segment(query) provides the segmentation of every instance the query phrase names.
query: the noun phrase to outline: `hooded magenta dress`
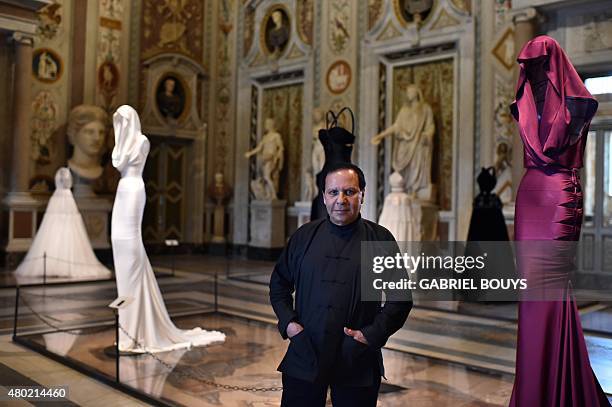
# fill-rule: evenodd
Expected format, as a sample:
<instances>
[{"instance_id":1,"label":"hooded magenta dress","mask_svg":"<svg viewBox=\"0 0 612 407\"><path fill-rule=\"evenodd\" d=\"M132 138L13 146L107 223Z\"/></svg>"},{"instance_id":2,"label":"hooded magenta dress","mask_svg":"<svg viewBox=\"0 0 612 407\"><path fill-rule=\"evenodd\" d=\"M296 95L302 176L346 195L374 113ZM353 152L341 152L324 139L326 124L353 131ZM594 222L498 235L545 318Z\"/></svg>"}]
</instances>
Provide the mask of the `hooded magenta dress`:
<instances>
[{"instance_id":1,"label":"hooded magenta dress","mask_svg":"<svg viewBox=\"0 0 612 407\"><path fill-rule=\"evenodd\" d=\"M524 147L524 165L526 170L517 192L515 218L515 241L577 241L580 235L583 199L579 176L590 122L597 109L597 102L587 90L565 53L555 40L547 36L539 36L528 42L519 53L520 74L516 92L516 100L511 106L511 111L518 124ZM610 405L590 366L587 350L576 304L566 279L558 278L564 284L563 297L556 301L520 301L519 316L515 380L510 406L528 407L567 406L606 406ZM569 257L562 260L552 252L541 254L539 261L533 256L527 258L521 270L530 279L537 275L540 282L554 275L554 271Z\"/></svg>"}]
</instances>

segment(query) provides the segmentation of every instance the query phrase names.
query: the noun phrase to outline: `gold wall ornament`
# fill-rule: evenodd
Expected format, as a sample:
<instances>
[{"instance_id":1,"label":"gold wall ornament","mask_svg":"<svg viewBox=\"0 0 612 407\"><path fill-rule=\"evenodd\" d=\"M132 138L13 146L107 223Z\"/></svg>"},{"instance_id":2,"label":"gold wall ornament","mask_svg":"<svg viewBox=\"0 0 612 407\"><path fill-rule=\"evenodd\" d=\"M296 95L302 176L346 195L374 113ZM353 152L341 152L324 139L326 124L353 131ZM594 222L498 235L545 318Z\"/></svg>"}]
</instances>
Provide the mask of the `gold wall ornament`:
<instances>
[{"instance_id":1,"label":"gold wall ornament","mask_svg":"<svg viewBox=\"0 0 612 407\"><path fill-rule=\"evenodd\" d=\"M339 54L343 53L347 49L351 35L351 21L350 17L351 3L349 0L337 0L335 1L326 2L329 6L328 29L328 39L330 48L334 53Z\"/></svg>"},{"instance_id":2,"label":"gold wall ornament","mask_svg":"<svg viewBox=\"0 0 612 407\"><path fill-rule=\"evenodd\" d=\"M368 0L368 30L372 30L382 15L384 4L384 0Z\"/></svg>"},{"instance_id":3,"label":"gold wall ornament","mask_svg":"<svg viewBox=\"0 0 612 407\"><path fill-rule=\"evenodd\" d=\"M500 62L502 66L506 68L508 71L512 70L515 64L516 49L515 45L514 36L514 30L509 27L504 33L494 47L492 51L493 56Z\"/></svg>"},{"instance_id":4,"label":"gold wall ornament","mask_svg":"<svg viewBox=\"0 0 612 407\"><path fill-rule=\"evenodd\" d=\"M314 0L302 0L297 2L297 23L298 33L302 42L308 45L312 45L313 41L313 29L314 21L313 17L314 13Z\"/></svg>"},{"instance_id":5,"label":"gold wall ornament","mask_svg":"<svg viewBox=\"0 0 612 407\"><path fill-rule=\"evenodd\" d=\"M52 137L57 127L57 122L59 110L59 106L49 91L40 91L35 98L32 104L33 115L31 120L32 126L32 131L31 135L32 143L32 159L40 165L46 165L51 163L52 156L54 155L54 145Z\"/></svg>"},{"instance_id":6,"label":"gold wall ornament","mask_svg":"<svg viewBox=\"0 0 612 407\"><path fill-rule=\"evenodd\" d=\"M143 0L141 32L141 60L148 59L161 53L170 52L180 53L201 63L203 58L203 32L204 6L202 1L198 0Z\"/></svg>"},{"instance_id":7,"label":"gold wall ornament","mask_svg":"<svg viewBox=\"0 0 612 407\"><path fill-rule=\"evenodd\" d=\"M42 38L50 40L56 36L60 27L62 20L62 5L56 1L45 6L37 12L39 21L40 23L37 29L37 32Z\"/></svg>"},{"instance_id":8,"label":"gold wall ornament","mask_svg":"<svg viewBox=\"0 0 612 407\"><path fill-rule=\"evenodd\" d=\"M457 9L463 12L468 12L466 13L471 14L471 0L450 0L450 3Z\"/></svg>"},{"instance_id":9,"label":"gold wall ornament","mask_svg":"<svg viewBox=\"0 0 612 407\"><path fill-rule=\"evenodd\" d=\"M252 47L255 27L255 13L256 9L250 7L245 10L244 23L243 49L243 57L247 55L251 48Z\"/></svg>"},{"instance_id":10,"label":"gold wall ornament","mask_svg":"<svg viewBox=\"0 0 612 407\"><path fill-rule=\"evenodd\" d=\"M434 23L431 26L431 30L442 29L448 27L455 26L460 24L459 20L452 16L444 9L442 9Z\"/></svg>"}]
</instances>

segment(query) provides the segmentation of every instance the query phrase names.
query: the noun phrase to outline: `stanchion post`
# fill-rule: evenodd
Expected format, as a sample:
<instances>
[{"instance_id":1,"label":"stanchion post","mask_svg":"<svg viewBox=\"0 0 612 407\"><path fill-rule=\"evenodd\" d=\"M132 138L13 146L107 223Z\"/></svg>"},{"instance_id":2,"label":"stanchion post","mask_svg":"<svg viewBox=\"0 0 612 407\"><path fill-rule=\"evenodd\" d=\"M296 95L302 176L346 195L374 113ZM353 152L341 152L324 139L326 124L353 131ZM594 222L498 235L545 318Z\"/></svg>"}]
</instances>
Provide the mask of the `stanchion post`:
<instances>
[{"instance_id":1,"label":"stanchion post","mask_svg":"<svg viewBox=\"0 0 612 407\"><path fill-rule=\"evenodd\" d=\"M214 309L215 313L218 312L218 275L216 270L215 269L214 278Z\"/></svg>"},{"instance_id":2,"label":"stanchion post","mask_svg":"<svg viewBox=\"0 0 612 407\"><path fill-rule=\"evenodd\" d=\"M119 311L118 309L114 309L115 316L116 332L116 342L115 346L116 356L116 382L119 383L120 381L120 363L119 342Z\"/></svg>"},{"instance_id":3,"label":"stanchion post","mask_svg":"<svg viewBox=\"0 0 612 407\"><path fill-rule=\"evenodd\" d=\"M175 262L176 250L176 246L172 246L171 248L172 252L171 259L172 263L171 272L171 276L174 277L175 275Z\"/></svg>"},{"instance_id":4,"label":"stanchion post","mask_svg":"<svg viewBox=\"0 0 612 407\"><path fill-rule=\"evenodd\" d=\"M18 311L20 295L20 289L19 285L16 286L15 305L14 317L13 336L13 340L17 339L16 338L17 331L18 315Z\"/></svg>"},{"instance_id":5,"label":"stanchion post","mask_svg":"<svg viewBox=\"0 0 612 407\"><path fill-rule=\"evenodd\" d=\"M46 262L47 256L46 252L44 252L43 257L43 285L46 285Z\"/></svg>"}]
</instances>

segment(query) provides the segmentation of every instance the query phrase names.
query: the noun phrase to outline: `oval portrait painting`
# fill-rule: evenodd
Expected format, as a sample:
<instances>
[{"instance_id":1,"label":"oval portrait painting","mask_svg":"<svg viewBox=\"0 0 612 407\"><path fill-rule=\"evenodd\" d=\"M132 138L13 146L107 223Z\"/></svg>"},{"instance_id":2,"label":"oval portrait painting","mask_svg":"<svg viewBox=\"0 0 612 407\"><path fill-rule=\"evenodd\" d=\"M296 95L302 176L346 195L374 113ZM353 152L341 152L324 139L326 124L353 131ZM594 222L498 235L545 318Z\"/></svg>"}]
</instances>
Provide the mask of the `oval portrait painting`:
<instances>
[{"instance_id":1,"label":"oval portrait painting","mask_svg":"<svg viewBox=\"0 0 612 407\"><path fill-rule=\"evenodd\" d=\"M278 57L286 48L289 42L290 36L290 22L289 17L285 9L279 5L270 9L263 20L262 33L263 31L263 44L265 49L268 53Z\"/></svg>"},{"instance_id":2,"label":"oval portrait painting","mask_svg":"<svg viewBox=\"0 0 612 407\"><path fill-rule=\"evenodd\" d=\"M186 99L186 90L180 77L176 74L164 74L158 83L156 90L156 103L158 110L163 117L167 119L177 119L181 116L185 109Z\"/></svg>"}]
</instances>

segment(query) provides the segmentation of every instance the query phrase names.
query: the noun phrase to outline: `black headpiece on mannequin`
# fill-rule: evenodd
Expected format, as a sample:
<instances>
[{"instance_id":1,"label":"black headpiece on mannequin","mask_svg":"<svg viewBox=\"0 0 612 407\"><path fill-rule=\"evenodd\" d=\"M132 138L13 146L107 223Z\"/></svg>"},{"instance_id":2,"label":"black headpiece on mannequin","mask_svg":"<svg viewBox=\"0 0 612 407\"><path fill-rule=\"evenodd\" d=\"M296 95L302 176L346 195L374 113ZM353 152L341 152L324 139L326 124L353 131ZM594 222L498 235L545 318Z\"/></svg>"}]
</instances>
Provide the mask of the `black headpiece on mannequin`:
<instances>
[{"instance_id":1,"label":"black headpiece on mannequin","mask_svg":"<svg viewBox=\"0 0 612 407\"><path fill-rule=\"evenodd\" d=\"M337 113L331 110L327 112L325 117L326 127L319 130L319 138L325 151L325 163L320 173L316 174L316 180L319 191L312 203L311 212L311 220L315 220L326 216L327 212L323 203L323 196L325 185L325 178L329 170L330 166L336 163L351 163L351 156L355 140L354 129L355 123L353 111L348 107L344 107ZM351 118L351 132L341 126L339 119L345 112L349 113Z\"/></svg>"}]
</instances>

